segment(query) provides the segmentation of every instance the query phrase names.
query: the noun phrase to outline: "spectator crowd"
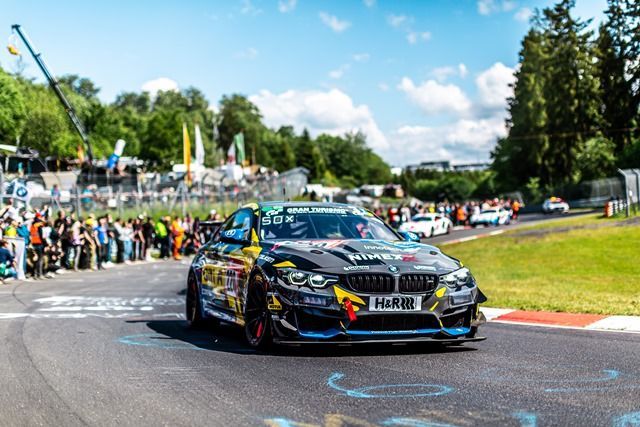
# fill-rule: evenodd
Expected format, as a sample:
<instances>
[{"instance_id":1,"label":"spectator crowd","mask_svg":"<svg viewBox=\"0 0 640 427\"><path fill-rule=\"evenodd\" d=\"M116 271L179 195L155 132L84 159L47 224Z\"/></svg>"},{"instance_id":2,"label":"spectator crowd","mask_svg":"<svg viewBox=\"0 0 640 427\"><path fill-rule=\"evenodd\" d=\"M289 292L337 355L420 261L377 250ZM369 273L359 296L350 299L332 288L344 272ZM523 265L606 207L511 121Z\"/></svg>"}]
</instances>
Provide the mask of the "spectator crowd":
<instances>
[{"instance_id":1,"label":"spectator crowd","mask_svg":"<svg viewBox=\"0 0 640 427\"><path fill-rule=\"evenodd\" d=\"M498 207L511 212L511 220L517 220L520 211L523 205L519 200L515 200L498 198L475 201L469 201L462 203L452 203L446 202L436 203L422 203L418 202L411 204L401 204L398 206L389 206L376 209L376 214L387 221L392 227L396 228L403 223L410 221L412 217L418 214L433 213L437 213L448 217L454 225L459 226L469 225L469 221L472 215L476 215L485 210Z\"/></svg>"},{"instance_id":2,"label":"spectator crowd","mask_svg":"<svg viewBox=\"0 0 640 427\"><path fill-rule=\"evenodd\" d=\"M166 216L156 220L145 214L132 218L115 218L110 214L99 216L92 214L82 218L59 209L55 214L49 207L33 211L27 210L19 211L9 199L0 211L0 278L3 282L17 276L19 271L23 271L26 277L36 280L53 277L67 270L95 270L104 269L118 263L130 263L152 260L152 252L161 259L173 258L179 260L183 256L195 253L202 244L208 240L209 228L199 228L200 219L189 215L172 217ZM207 220L221 220L220 216L212 209Z\"/></svg>"}]
</instances>

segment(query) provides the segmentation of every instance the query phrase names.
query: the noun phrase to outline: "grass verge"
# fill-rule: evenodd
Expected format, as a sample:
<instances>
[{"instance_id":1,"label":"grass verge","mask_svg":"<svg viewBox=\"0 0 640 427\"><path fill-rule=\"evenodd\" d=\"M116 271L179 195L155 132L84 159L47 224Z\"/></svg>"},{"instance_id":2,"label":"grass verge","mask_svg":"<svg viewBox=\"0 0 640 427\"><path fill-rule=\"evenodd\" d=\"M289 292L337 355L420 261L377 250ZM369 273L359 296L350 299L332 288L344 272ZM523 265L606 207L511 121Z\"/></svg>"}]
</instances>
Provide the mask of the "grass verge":
<instances>
[{"instance_id":1,"label":"grass verge","mask_svg":"<svg viewBox=\"0 0 640 427\"><path fill-rule=\"evenodd\" d=\"M624 218L602 219L589 215L516 230L500 235L457 244L443 245L443 251L461 260L471 269L481 288L489 299L487 306L519 309L586 313L630 315L640 315L640 264L637 259L640 252L640 225L637 221L621 223Z\"/></svg>"}]
</instances>

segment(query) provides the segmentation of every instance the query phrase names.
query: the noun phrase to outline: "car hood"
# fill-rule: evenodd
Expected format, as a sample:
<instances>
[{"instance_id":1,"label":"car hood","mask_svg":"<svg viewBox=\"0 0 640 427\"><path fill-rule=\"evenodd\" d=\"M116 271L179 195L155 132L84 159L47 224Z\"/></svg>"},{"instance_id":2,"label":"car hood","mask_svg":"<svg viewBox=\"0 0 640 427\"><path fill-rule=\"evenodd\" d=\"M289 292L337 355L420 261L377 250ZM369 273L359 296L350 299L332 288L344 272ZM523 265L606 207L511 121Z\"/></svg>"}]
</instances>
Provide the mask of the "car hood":
<instances>
[{"instance_id":1,"label":"car hood","mask_svg":"<svg viewBox=\"0 0 640 427\"><path fill-rule=\"evenodd\" d=\"M288 261L297 268L310 271L317 271L336 274L343 274L351 272L419 272L443 274L460 268L460 262L444 254L436 247L424 244L404 241L366 240L299 240L297 241L262 241L263 253L276 259L273 264L277 266L280 262Z\"/></svg>"}]
</instances>

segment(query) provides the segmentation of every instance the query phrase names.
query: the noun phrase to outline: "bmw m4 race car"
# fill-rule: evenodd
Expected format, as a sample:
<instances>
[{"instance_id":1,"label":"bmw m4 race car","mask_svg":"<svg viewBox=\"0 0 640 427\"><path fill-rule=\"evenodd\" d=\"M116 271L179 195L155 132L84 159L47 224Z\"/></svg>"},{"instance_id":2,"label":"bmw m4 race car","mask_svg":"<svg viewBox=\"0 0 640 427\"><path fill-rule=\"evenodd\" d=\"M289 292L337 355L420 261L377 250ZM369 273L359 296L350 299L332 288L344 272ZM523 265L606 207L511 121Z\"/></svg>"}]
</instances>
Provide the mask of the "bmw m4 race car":
<instances>
[{"instance_id":1,"label":"bmw m4 race car","mask_svg":"<svg viewBox=\"0 0 640 427\"><path fill-rule=\"evenodd\" d=\"M476 335L478 326L485 321L477 306L486 300L470 271L457 260L444 254L435 247L419 243L415 234L400 235L368 210L341 204L287 202L252 204L239 209L217 228L211 239L196 255L188 273L186 307L187 320L194 326L220 321L233 323L243 327L249 345L264 348L273 342L282 344L433 341L452 343L484 339Z\"/></svg>"}]
</instances>

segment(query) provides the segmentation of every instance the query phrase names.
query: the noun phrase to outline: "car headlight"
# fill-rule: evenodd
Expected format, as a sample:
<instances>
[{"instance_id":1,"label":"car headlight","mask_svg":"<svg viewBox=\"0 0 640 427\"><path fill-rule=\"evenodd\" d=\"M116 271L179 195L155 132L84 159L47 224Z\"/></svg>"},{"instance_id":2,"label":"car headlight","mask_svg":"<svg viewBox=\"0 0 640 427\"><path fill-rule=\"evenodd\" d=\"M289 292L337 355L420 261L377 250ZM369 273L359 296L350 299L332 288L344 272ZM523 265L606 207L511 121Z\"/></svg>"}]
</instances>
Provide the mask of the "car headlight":
<instances>
[{"instance_id":1,"label":"car headlight","mask_svg":"<svg viewBox=\"0 0 640 427\"><path fill-rule=\"evenodd\" d=\"M473 277L470 272L468 268L462 268L442 276L440 276L440 281L450 288L455 288L461 286L473 284Z\"/></svg>"},{"instance_id":2,"label":"car headlight","mask_svg":"<svg viewBox=\"0 0 640 427\"><path fill-rule=\"evenodd\" d=\"M284 269L279 271L280 277L288 284L298 286L310 286L314 288L323 288L327 286L338 282L338 278L334 276L324 274L309 272L293 269Z\"/></svg>"}]
</instances>

